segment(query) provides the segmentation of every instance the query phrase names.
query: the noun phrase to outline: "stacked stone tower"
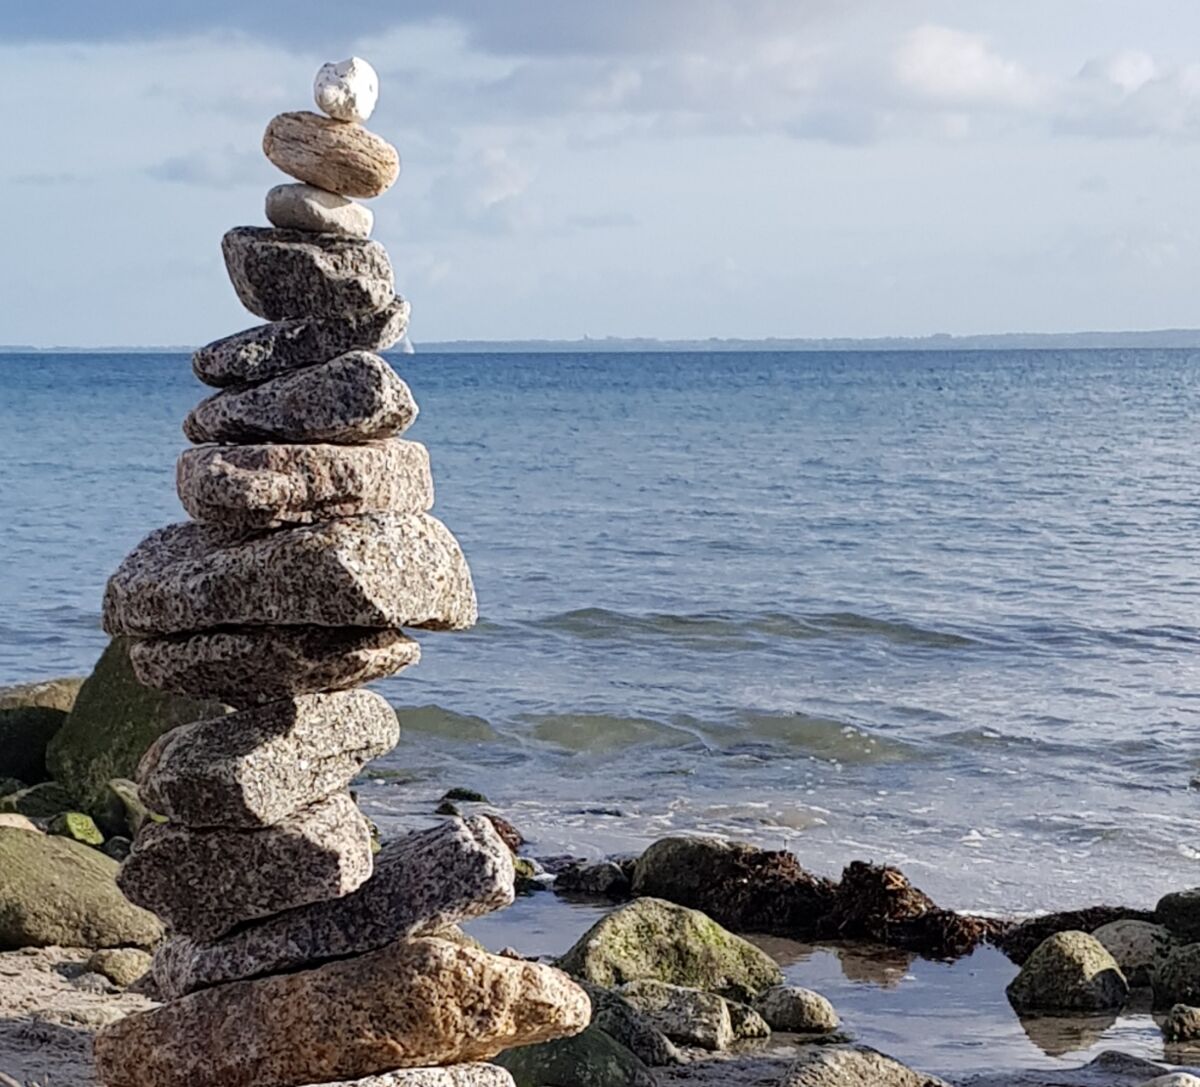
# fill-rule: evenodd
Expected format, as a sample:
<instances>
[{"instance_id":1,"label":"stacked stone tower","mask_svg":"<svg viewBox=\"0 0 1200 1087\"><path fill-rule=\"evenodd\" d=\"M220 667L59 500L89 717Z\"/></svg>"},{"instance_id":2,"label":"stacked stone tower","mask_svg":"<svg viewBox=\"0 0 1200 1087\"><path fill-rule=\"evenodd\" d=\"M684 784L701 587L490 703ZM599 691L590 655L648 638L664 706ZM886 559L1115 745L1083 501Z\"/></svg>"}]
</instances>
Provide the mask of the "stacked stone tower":
<instances>
[{"instance_id":1,"label":"stacked stone tower","mask_svg":"<svg viewBox=\"0 0 1200 1087\"><path fill-rule=\"evenodd\" d=\"M265 323L197 350L193 370L218 391L190 412L183 429L194 445L179 457L177 490L192 520L155 531L126 558L108 584L104 605L105 629L131 637L133 668L146 686L229 703L234 713L174 729L153 745L138 770L142 797L152 811L119 875L127 897L161 916L170 934L155 956L153 976L165 1005L110 1025L95 1041L98 1076L109 1087L284 1087L368 1079L372 1087L503 1087L512 1079L486 1060L504 1049L576 1033L591 1015L586 994L555 969L482 952L453 928L456 922L508 905L513 895L513 859L487 820L456 818L388 844L373 858L371 835L347 788L367 761L396 745L400 727L387 701L360 686L415 663L419 650L404 628L459 630L476 621L476 602L468 568L455 538L429 511L434 494L425 448L398 437L418 413L408 387L379 354L404 334L409 306L395 294L392 266L382 245L369 239L373 215L353 198L379 196L395 182L400 166L395 148L362 126L375 105L378 78L358 58L320 70L315 88L320 113L285 113L269 124L263 146L269 160L301 183L278 186L266 198L272 228L236 227L223 238L224 261L241 302Z\"/></svg>"}]
</instances>

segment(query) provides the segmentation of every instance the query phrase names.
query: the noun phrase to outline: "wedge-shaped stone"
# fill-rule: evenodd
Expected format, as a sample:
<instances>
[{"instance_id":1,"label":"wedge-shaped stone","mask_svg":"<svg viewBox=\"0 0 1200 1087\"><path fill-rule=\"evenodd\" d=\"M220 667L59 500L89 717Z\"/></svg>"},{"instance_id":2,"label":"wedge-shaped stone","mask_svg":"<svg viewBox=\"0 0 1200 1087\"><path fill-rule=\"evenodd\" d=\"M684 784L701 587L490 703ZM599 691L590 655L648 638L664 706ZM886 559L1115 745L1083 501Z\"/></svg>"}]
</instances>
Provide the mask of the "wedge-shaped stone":
<instances>
[{"instance_id":1,"label":"wedge-shaped stone","mask_svg":"<svg viewBox=\"0 0 1200 1087\"><path fill-rule=\"evenodd\" d=\"M299 695L354 688L392 674L419 661L420 645L398 630L349 628L302 627L247 627L137 640L130 645L130 658L136 678L143 686L175 693L210 692L232 706L250 706Z\"/></svg>"},{"instance_id":2,"label":"wedge-shaped stone","mask_svg":"<svg viewBox=\"0 0 1200 1087\"><path fill-rule=\"evenodd\" d=\"M369 352L358 351L251 386L226 389L200 402L187 417L182 428L191 442L298 442L351 443L390 438L407 428L417 416L417 406L408 387L384 359Z\"/></svg>"},{"instance_id":3,"label":"wedge-shaped stone","mask_svg":"<svg viewBox=\"0 0 1200 1087\"><path fill-rule=\"evenodd\" d=\"M338 235L257 227L237 227L226 233L221 244L228 273L241 302L251 312L270 321L308 316L334 317L385 310L394 297L394 274L385 248L375 241Z\"/></svg>"},{"instance_id":4,"label":"wedge-shaped stone","mask_svg":"<svg viewBox=\"0 0 1200 1087\"><path fill-rule=\"evenodd\" d=\"M383 351L400 341L407 327L411 307L406 300L396 297L387 307L375 313L333 318L304 317L257 326L215 341L197 350L192 359L193 371L202 382L217 387L259 381L306 366L326 361L352 350Z\"/></svg>"},{"instance_id":5,"label":"wedge-shaped stone","mask_svg":"<svg viewBox=\"0 0 1200 1087\"><path fill-rule=\"evenodd\" d=\"M425 512L433 505L434 493L428 452L423 445L399 438L353 445L313 444L267 444L223 446L185 449L177 464L177 491L184 507L195 520L252 529L298 524L374 512Z\"/></svg>"},{"instance_id":6,"label":"wedge-shaped stone","mask_svg":"<svg viewBox=\"0 0 1200 1087\"><path fill-rule=\"evenodd\" d=\"M282 1087L360 1078L394 1070L486 1060L505 1049L572 1035L587 1026L592 1008L586 994L558 970L543 965L504 958L442 940L427 938L397 942L365 955L298 972L239 982L198 992L152 1010L128 1016L99 1033L94 1048L98 1080L107 1087Z\"/></svg>"},{"instance_id":7,"label":"wedge-shaped stone","mask_svg":"<svg viewBox=\"0 0 1200 1087\"><path fill-rule=\"evenodd\" d=\"M508 1071L493 1064L471 1063L438 1068L424 1068L400 1070L351 1081L320 1085L320 1087L514 1087L514 1080Z\"/></svg>"},{"instance_id":8,"label":"wedge-shaped stone","mask_svg":"<svg viewBox=\"0 0 1200 1087\"><path fill-rule=\"evenodd\" d=\"M376 858L374 874L361 888L341 899L312 904L248 925L213 942L175 936L160 946L154 961L154 978L163 997L170 1000L197 989L232 981L288 971L334 958L344 958L376 949L401 938L423 935L506 906L514 899L513 857L486 817L473 816L461 821L453 819L388 843Z\"/></svg>"},{"instance_id":9,"label":"wedge-shaped stone","mask_svg":"<svg viewBox=\"0 0 1200 1087\"><path fill-rule=\"evenodd\" d=\"M279 114L269 124L263 138L263 152L275 166L296 179L343 196L366 198L380 195L393 185L400 172L400 160L396 149L382 138L359 125L343 123L309 111L297 111Z\"/></svg>"},{"instance_id":10,"label":"wedge-shaped stone","mask_svg":"<svg viewBox=\"0 0 1200 1087\"><path fill-rule=\"evenodd\" d=\"M111 633L153 635L200 631L216 627L256 625L465 629L476 620L476 602L469 570L457 541L439 521L427 514L373 514L295 528L246 539L195 523L171 525L150 534L124 561L108 582L104 604L104 627Z\"/></svg>"},{"instance_id":11,"label":"wedge-shaped stone","mask_svg":"<svg viewBox=\"0 0 1200 1087\"><path fill-rule=\"evenodd\" d=\"M362 690L337 693L307 695L270 703L175 729L159 738L144 755L137 772L142 802L174 823L195 827L250 828L268 826L346 787L370 760L390 750L398 742L400 731L395 711L381 695Z\"/></svg>"},{"instance_id":12,"label":"wedge-shaped stone","mask_svg":"<svg viewBox=\"0 0 1200 1087\"><path fill-rule=\"evenodd\" d=\"M327 798L270 827L252 830L197 830L173 824L152 822L145 824L118 875L118 884L129 900L155 913L176 931L204 939L216 938L236 925L308 903L347 895L368 879L373 868L369 827L348 793Z\"/></svg>"}]
</instances>

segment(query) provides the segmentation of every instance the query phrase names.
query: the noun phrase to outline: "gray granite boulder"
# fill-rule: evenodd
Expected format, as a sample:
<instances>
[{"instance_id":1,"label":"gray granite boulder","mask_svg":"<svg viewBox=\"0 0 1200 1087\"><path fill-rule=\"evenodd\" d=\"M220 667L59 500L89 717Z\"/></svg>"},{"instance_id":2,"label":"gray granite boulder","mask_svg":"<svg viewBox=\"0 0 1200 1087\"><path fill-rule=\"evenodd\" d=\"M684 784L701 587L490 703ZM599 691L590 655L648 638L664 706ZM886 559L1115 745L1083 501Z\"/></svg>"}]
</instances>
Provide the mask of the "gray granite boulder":
<instances>
[{"instance_id":1,"label":"gray granite boulder","mask_svg":"<svg viewBox=\"0 0 1200 1087\"><path fill-rule=\"evenodd\" d=\"M778 1087L900 1087L948 1087L943 1081L916 1071L874 1050L856 1046L823 1046L814 1048L800 1057L783 1078Z\"/></svg>"},{"instance_id":2,"label":"gray granite boulder","mask_svg":"<svg viewBox=\"0 0 1200 1087\"><path fill-rule=\"evenodd\" d=\"M769 989L759 997L755 1004L756 1009L773 1030L792 1033L827 1033L837 1030L839 1026L839 1018L833 1006L826 998L815 992L798 986L780 985Z\"/></svg>"},{"instance_id":3,"label":"gray granite boulder","mask_svg":"<svg viewBox=\"0 0 1200 1087\"><path fill-rule=\"evenodd\" d=\"M383 358L368 352L356 351L252 386L225 389L199 403L186 418L182 429L193 443L312 442L353 443L390 438L405 430L415 419L419 411L409 388Z\"/></svg>"},{"instance_id":4,"label":"gray granite boulder","mask_svg":"<svg viewBox=\"0 0 1200 1087\"><path fill-rule=\"evenodd\" d=\"M495 1065L479 1063L470 1063L437 1068L424 1068L397 1070L355 1080L320 1085L320 1087L514 1087L514 1081L507 1071Z\"/></svg>"},{"instance_id":5,"label":"gray granite boulder","mask_svg":"<svg viewBox=\"0 0 1200 1087\"><path fill-rule=\"evenodd\" d=\"M370 760L390 750L399 740L400 731L396 713L384 697L364 689L343 692L305 695L248 708L225 717L184 726L163 735L146 753L138 769L141 800L173 823L196 827L250 828L270 825L346 787Z\"/></svg>"},{"instance_id":6,"label":"gray granite boulder","mask_svg":"<svg viewBox=\"0 0 1200 1087\"><path fill-rule=\"evenodd\" d=\"M172 824L148 823L140 832L117 877L121 889L132 902L154 912L176 932L209 940L239 924L305 904L343 896L358 888L372 873L372 853L369 826L348 794L336 794L267 828L248 830L198 830Z\"/></svg>"},{"instance_id":7,"label":"gray granite boulder","mask_svg":"<svg viewBox=\"0 0 1200 1087\"><path fill-rule=\"evenodd\" d=\"M410 304L397 296L385 308L373 313L327 318L306 316L257 326L217 340L197 350L192 357L193 372L202 382L217 387L257 382L307 366L326 361L352 350L383 351L401 341L408 324Z\"/></svg>"},{"instance_id":8,"label":"gray granite boulder","mask_svg":"<svg viewBox=\"0 0 1200 1087\"><path fill-rule=\"evenodd\" d=\"M309 523L374 512L423 512L432 508L434 495L428 452L422 444L401 439L389 439L349 445L321 444L261 444L214 446L186 449L178 459L176 476L178 496L187 512L198 521L255 529Z\"/></svg>"},{"instance_id":9,"label":"gray granite boulder","mask_svg":"<svg viewBox=\"0 0 1200 1087\"><path fill-rule=\"evenodd\" d=\"M320 318L337 317L384 310L395 296L394 274L386 251L379 242L336 235L253 227L238 227L226 232L221 244L229 276L243 305L257 316L273 321L312 316Z\"/></svg>"},{"instance_id":10,"label":"gray granite boulder","mask_svg":"<svg viewBox=\"0 0 1200 1087\"><path fill-rule=\"evenodd\" d=\"M1166 894L1158 902L1155 909L1155 920L1166 928L1183 943L1200 942L1200 887Z\"/></svg>"},{"instance_id":11,"label":"gray granite boulder","mask_svg":"<svg viewBox=\"0 0 1200 1087\"><path fill-rule=\"evenodd\" d=\"M592 1004L592 1025L601 1030L630 1051L648 1067L679 1065L683 1059L678 1049L649 1018L616 990L608 989L580 979L579 984L587 992Z\"/></svg>"},{"instance_id":12,"label":"gray granite boulder","mask_svg":"<svg viewBox=\"0 0 1200 1087\"><path fill-rule=\"evenodd\" d=\"M485 1061L506 1049L571 1035L585 1028L591 1011L587 996L562 973L544 965L505 958L435 938L393 942L378 950L306 970L243 981L193 993L149 1011L129 1015L98 1033L94 1046L97 1079L108 1087L273 1087L352 1080L395 1070Z\"/></svg>"},{"instance_id":13,"label":"gray granite boulder","mask_svg":"<svg viewBox=\"0 0 1200 1087\"><path fill-rule=\"evenodd\" d=\"M1169 930L1163 926L1133 919L1124 919L1105 924L1091 933L1112 955L1131 986L1148 986L1156 969L1177 942Z\"/></svg>"},{"instance_id":14,"label":"gray granite boulder","mask_svg":"<svg viewBox=\"0 0 1200 1087\"><path fill-rule=\"evenodd\" d=\"M648 979L642 979L620 986L619 993L650 1020L668 1039L680 1045L693 1046L712 1051L725 1051L732 1045L736 1037L726 1001L718 995Z\"/></svg>"},{"instance_id":15,"label":"gray granite boulder","mask_svg":"<svg viewBox=\"0 0 1200 1087\"><path fill-rule=\"evenodd\" d=\"M1044 941L1035 950L1006 990L1010 1003L1019 1012L1101 1011L1120 1008L1128 997L1129 986L1116 961L1097 939L1084 932L1059 932Z\"/></svg>"},{"instance_id":16,"label":"gray granite boulder","mask_svg":"<svg viewBox=\"0 0 1200 1087\"><path fill-rule=\"evenodd\" d=\"M442 930L450 925L502 908L513 902L513 867L511 855L485 817L476 816L462 821L452 819L386 844L376 859L374 875L356 891L337 900L312 903L250 925L213 942L173 936L158 951L153 968L160 991L169 999L200 988L264 974L283 972L324 960L360 954L399 939Z\"/></svg>"},{"instance_id":17,"label":"gray granite boulder","mask_svg":"<svg viewBox=\"0 0 1200 1087\"><path fill-rule=\"evenodd\" d=\"M353 688L393 674L419 661L419 644L396 629L337 628L307 626L259 627L230 628L138 640L131 644L130 657L139 681L149 687L195 697L206 692L234 706L254 705L298 695Z\"/></svg>"},{"instance_id":18,"label":"gray granite boulder","mask_svg":"<svg viewBox=\"0 0 1200 1087\"><path fill-rule=\"evenodd\" d=\"M447 528L429 514L374 514L289 529L247 539L192 522L168 526L151 533L123 562L107 583L103 621L108 632L147 635L192 632L217 627L262 625L460 629L472 626L477 616L474 589L462 550Z\"/></svg>"},{"instance_id":19,"label":"gray granite boulder","mask_svg":"<svg viewBox=\"0 0 1200 1087\"><path fill-rule=\"evenodd\" d=\"M280 184L268 191L265 200L265 215L272 224L279 229L341 234L359 238L368 238L373 227L374 214L370 209L354 200L305 183Z\"/></svg>"},{"instance_id":20,"label":"gray granite boulder","mask_svg":"<svg viewBox=\"0 0 1200 1087\"><path fill-rule=\"evenodd\" d=\"M1176 946L1162 959L1151 979L1154 1008L1162 1010L1179 1003L1200 1007L1200 942Z\"/></svg>"}]
</instances>

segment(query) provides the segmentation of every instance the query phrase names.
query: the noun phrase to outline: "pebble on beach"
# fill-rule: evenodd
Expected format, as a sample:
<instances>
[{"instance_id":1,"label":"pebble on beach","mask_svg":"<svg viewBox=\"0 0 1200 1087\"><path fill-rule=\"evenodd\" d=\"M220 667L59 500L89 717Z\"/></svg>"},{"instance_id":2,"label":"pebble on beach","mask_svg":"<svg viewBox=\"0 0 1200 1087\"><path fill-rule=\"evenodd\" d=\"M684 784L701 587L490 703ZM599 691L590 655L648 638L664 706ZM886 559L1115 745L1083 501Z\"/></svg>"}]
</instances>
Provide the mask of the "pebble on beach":
<instances>
[{"instance_id":1,"label":"pebble on beach","mask_svg":"<svg viewBox=\"0 0 1200 1087\"><path fill-rule=\"evenodd\" d=\"M359 57L352 57L343 61L326 63L320 68L314 81L314 99L319 109L334 119L345 122L363 123L370 117L377 103L379 92L379 81L377 73L367 61Z\"/></svg>"}]
</instances>

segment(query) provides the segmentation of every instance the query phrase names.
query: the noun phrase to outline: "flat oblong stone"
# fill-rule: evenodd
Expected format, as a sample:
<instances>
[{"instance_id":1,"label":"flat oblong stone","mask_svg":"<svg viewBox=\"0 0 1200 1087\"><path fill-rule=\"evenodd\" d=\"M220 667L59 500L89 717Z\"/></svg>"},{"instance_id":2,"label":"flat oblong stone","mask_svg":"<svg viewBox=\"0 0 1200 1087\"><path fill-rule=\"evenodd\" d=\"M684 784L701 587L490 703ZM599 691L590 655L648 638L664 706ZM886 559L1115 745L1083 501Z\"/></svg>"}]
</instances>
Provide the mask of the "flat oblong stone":
<instances>
[{"instance_id":1,"label":"flat oblong stone","mask_svg":"<svg viewBox=\"0 0 1200 1087\"><path fill-rule=\"evenodd\" d=\"M374 214L368 207L348 198L304 183L281 184L269 190L265 199L265 215L274 227L286 230L341 234L357 238L368 238L373 227Z\"/></svg>"},{"instance_id":2,"label":"flat oblong stone","mask_svg":"<svg viewBox=\"0 0 1200 1087\"><path fill-rule=\"evenodd\" d=\"M143 686L179 694L206 692L233 706L249 706L295 696L353 688L388 676L420 661L419 644L398 630L300 626L296 627L243 627L144 639L132 642L129 653L134 673Z\"/></svg>"},{"instance_id":3,"label":"flat oblong stone","mask_svg":"<svg viewBox=\"0 0 1200 1087\"><path fill-rule=\"evenodd\" d=\"M171 525L153 532L129 554L109 580L104 598L104 622L107 632L145 636L190 632L229 626L301 626L466 629L476 621L477 609L471 576L460 547L445 525L430 515L382 513L319 523L248 538L193 522Z\"/></svg>"},{"instance_id":4,"label":"flat oblong stone","mask_svg":"<svg viewBox=\"0 0 1200 1087\"><path fill-rule=\"evenodd\" d=\"M139 796L148 808L175 823L191 827L253 828L272 825L295 812L346 788L368 761L390 750L399 741L400 729L396 714L386 699L370 691L358 690L336 693L305 695L245 709L223 717L182 726L162 735L143 756L138 769Z\"/></svg>"},{"instance_id":5,"label":"flat oblong stone","mask_svg":"<svg viewBox=\"0 0 1200 1087\"><path fill-rule=\"evenodd\" d=\"M353 443L393 437L409 427L419 412L408 386L381 356L356 350L325 362L249 386L222 390L198 404L186 418L182 430L193 443L286 442Z\"/></svg>"},{"instance_id":6,"label":"flat oblong stone","mask_svg":"<svg viewBox=\"0 0 1200 1087\"><path fill-rule=\"evenodd\" d=\"M230 445L185 449L177 463L177 493L186 511L197 521L253 529L308 523L373 512L423 513L433 507L434 491L428 452L422 444L401 439L388 439L351 445L319 443Z\"/></svg>"},{"instance_id":7,"label":"flat oblong stone","mask_svg":"<svg viewBox=\"0 0 1200 1087\"><path fill-rule=\"evenodd\" d=\"M509 1071L492 1064L470 1063L437 1068L423 1068L400 1070L350 1081L319 1085L319 1087L516 1087Z\"/></svg>"},{"instance_id":8,"label":"flat oblong stone","mask_svg":"<svg viewBox=\"0 0 1200 1087\"><path fill-rule=\"evenodd\" d=\"M168 823L146 822L118 874L118 884L129 900L157 914L174 931L209 940L242 923L315 901L339 897L353 891L368 879L373 868L369 826L348 794L340 793L321 801L272 826L253 830L199 830Z\"/></svg>"},{"instance_id":9,"label":"flat oblong stone","mask_svg":"<svg viewBox=\"0 0 1200 1087\"><path fill-rule=\"evenodd\" d=\"M385 309L395 296L394 274L385 248L375 241L338 235L257 227L236 227L223 236L222 249L229 276L244 307L270 322L307 316L334 317L376 312Z\"/></svg>"},{"instance_id":10,"label":"flat oblong stone","mask_svg":"<svg viewBox=\"0 0 1200 1087\"><path fill-rule=\"evenodd\" d=\"M400 173L400 158L395 148L385 140L356 124L343 123L310 111L280 113L269 123L263 138L263 153L279 169L298 180L343 196L368 198L380 195L394 184Z\"/></svg>"},{"instance_id":11,"label":"flat oblong stone","mask_svg":"<svg viewBox=\"0 0 1200 1087\"><path fill-rule=\"evenodd\" d=\"M506 958L443 940L426 938L392 943L376 951L309 970L238 982L197 992L151 1010L130 1015L103 1029L95 1039L94 1053L98 1080L107 1087L283 1087L357 1079L403 1068L419 1068L487 1060L506 1049L573 1035L586 1027L592 1010L587 995L560 970L534 963Z\"/></svg>"},{"instance_id":12,"label":"flat oblong stone","mask_svg":"<svg viewBox=\"0 0 1200 1087\"><path fill-rule=\"evenodd\" d=\"M303 317L260 325L225 337L198 349L192 356L192 368L197 378L208 385L218 387L262 381L280 374L329 360L352 350L382 351L401 341L407 328L411 307L405 299L396 297L387 307L375 313L329 318Z\"/></svg>"},{"instance_id":13,"label":"flat oblong stone","mask_svg":"<svg viewBox=\"0 0 1200 1087\"><path fill-rule=\"evenodd\" d=\"M387 843L376 858L373 876L356 891L340 899L303 906L249 925L211 942L175 935L158 947L153 966L155 981L164 999L173 999L198 989L259 976L286 972L334 958L344 958L374 950L398 939L427 934L510 905L515 894L512 855L486 817L473 816L463 820L452 819Z\"/></svg>"}]
</instances>

